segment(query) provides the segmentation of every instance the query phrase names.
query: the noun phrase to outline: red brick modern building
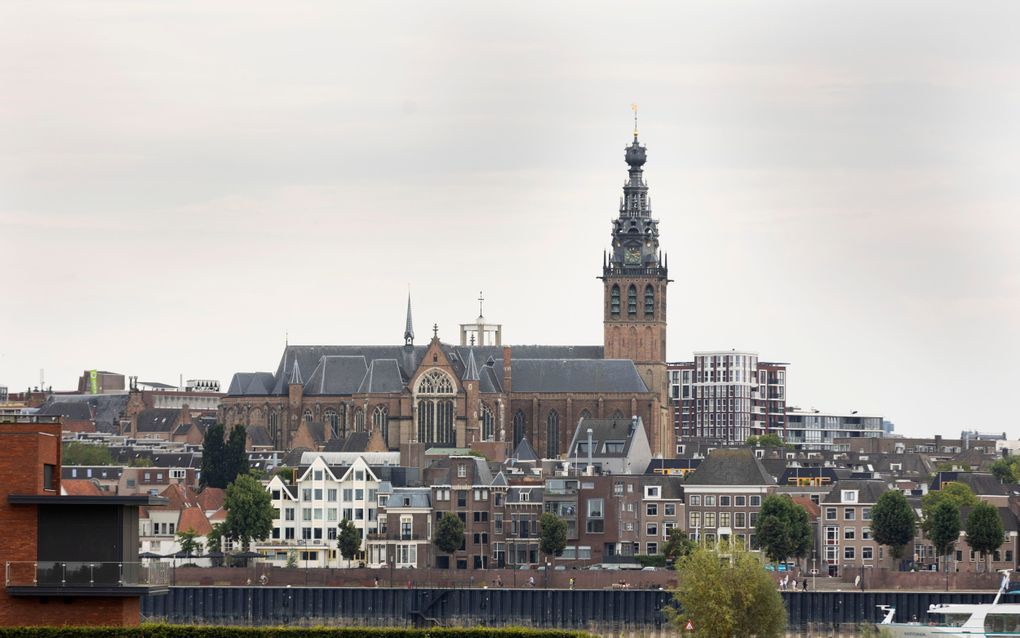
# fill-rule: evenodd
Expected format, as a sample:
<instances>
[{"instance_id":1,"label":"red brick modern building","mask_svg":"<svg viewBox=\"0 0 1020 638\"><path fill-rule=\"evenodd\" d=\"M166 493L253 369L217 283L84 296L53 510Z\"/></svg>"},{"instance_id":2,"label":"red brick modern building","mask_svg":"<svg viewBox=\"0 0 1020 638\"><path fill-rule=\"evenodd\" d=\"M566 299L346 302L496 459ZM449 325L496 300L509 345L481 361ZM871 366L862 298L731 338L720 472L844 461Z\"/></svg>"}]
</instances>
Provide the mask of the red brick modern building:
<instances>
[{"instance_id":1,"label":"red brick modern building","mask_svg":"<svg viewBox=\"0 0 1020 638\"><path fill-rule=\"evenodd\" d=\"M0 503L0 555L4 561L5 579L0 594L0 626L51 625L138 625L140 595L166 589L162 566L141 564L138 558L138 506L162 502L160 498L61 495L61 425L58 417L0 416L0 483L4 491Z\"/></svg>"}]
</instances>

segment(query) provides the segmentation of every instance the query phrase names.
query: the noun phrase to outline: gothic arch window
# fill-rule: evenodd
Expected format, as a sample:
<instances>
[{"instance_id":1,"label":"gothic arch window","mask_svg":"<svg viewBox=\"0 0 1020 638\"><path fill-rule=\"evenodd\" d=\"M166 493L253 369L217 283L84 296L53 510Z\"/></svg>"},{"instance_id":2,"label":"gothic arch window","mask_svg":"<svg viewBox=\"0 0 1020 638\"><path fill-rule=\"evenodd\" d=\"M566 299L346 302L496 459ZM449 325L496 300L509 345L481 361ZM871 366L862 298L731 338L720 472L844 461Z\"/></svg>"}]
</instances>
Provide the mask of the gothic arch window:
<instances>
[{"instance_id":1,"label":"gothic arch window","mask_svg":"<svg viewBox=\"0 0 1020 638\"><path fill-rule=\"evenodd\" d=\"M620 289L618 284L613 284L611 291L611 303L610 312L615 317L620 315Z\"/></svg>"},{"instance_id":2,"label":"gothic arch window","mask_svg":"<svg viewBox=\"0 0 1020 638\"><path fill-rule=\"evenodd\" d=\"M417 410L418 442L455 445L454 429L453 425L455 406L453 399L456 387L452 378L445 371L435 368L427 371L420 378L415 388L415 403Z\"/></svg>"},{"instance_id":3,"label":"gothic arch window","mask_svg":"<svg viewBox=\"0 0 1020 638\"><path fill-rule=\"evenodd\" d=\"M305 409L303 413L303 417L306 425L311 425L313 420L313 415L311 409Z\"/></svg>"},{"instance_id":4,"label":"gothic arch window","mask_svg":"<svg viewBox=\"0 0 1020 638\"><path fill-rule=\"evenodd\" d=\"M624 417L623 413L618 409L613 412L612 418L615 419L623 419Z\"/></svg>"},{"instance_id":5,"label":"gothic arch window","mask_svg":"<svg viewBox=\"0 0 1020 638\"><path fill-rule=\"evenodd\" d=\"M551 410L547 415L547 452L546 457L551 459L559 457L560 432L559 423L559 416L556 410Z\"/></svg>"},{"instance_id":6,"label":"gothic arch window","mask_svg":"<svg viewBox=\"0 0 1020 638\"><path fill-rule=\"evenodd\" d=\"M483 404L481 410L481 437L483 441L490 441L494 439L494 419L493 414L489 407Z\"/></svg>"},{"instance_id":7,"label":"gothic arch window","mask_svg":"<svg viewBox=\"0 0 1020 638\"><path fill-rule=\"evenodd\" d=\"M382 439L388 443L388 415L386 407L380 405L375 408L372 415L372 429L381 433Z\"/></svg>"},{"instance_id":8,"label":"gothic arch window","mask_svg":"<svg viewBox=\"0 0 1020 638\"><path fill-rule=\"evenodd\" d=\"M331 408L326 408L323 413L323 421L330 434L331 438L338 438L340 434L339 415L335 409Z\"/></svg>"},{"instance_id":9,"label":"gothic arch window","mask_svg":"<svg viewBox=\"0 0 1020 638\"><path fill-rule=\"evenodd\" d=\"M579 419L580 420L591 419L592 417L591 412L587 409L583 409L580 414Z\"/></svg>"},{"instance_id":10,"label":"gothic arch window","mask_svg":"<svg viewBox=\"0 0 1020 638\"><path fill-rule=\"evenodd\" d=\"M363 409L359 408L355 410L354 419L354 432L365 432L365 413Z\"/></svg>"},{"instance_id":11,"label":"gothic arch window","mask_svg":"<svg viewBox=\"0 0 1020 638\"><path fill-rule=\"evenodd\" d=\"M515 448L525 436L526 432L526 418L524 413L522 410L518 410L515 414L513 420L513 443Z\"/></svg>"},{"instance_id":12,"label":"gothic arch window","mask_svg":"<svg viewBox=\"0 0 1020 638\"><path fill-rule=\"evenodd\" d=\"M637 290L635 285L631 284L628 288L628 315L632 317L636 316L637 312Z\"/></svg>"},{"instance_id":13,"label":"gothic arch window","mask_svg":"<svg viewBox=\"0 0 1020 638\"><path fill-rule=\"evenodd\" d=\"M281 447L281 443L279 435L279 413L276 411L270 411L268 415L268 432L275 448L279 449Z\"/></svg>"},{"instance_id":14,"label":"gothic arch window","mask_svg":"<svg viewBox=\"0 0 1020 638\"><path fill-rule=\"evenodd\" d=\"M645 286L644 301L644 313L646 317L654 316L654 290L651 284Z\"/></svg>"}]
</instances>

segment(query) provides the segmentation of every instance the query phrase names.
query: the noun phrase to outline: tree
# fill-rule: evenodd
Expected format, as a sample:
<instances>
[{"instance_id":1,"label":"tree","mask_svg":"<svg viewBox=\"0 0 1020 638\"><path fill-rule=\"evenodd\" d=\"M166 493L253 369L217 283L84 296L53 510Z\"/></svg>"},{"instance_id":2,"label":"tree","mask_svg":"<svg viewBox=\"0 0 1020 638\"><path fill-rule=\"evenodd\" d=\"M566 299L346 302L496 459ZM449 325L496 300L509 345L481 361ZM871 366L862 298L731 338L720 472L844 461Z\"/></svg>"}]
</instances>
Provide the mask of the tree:
<instances>
[{"instance_id":1,"label":"tree","mask_svg":"<svg viewBox=\"0 0 1020 638\"><path fill-rule=\"evenodd\" d=\"M293 481L294 472L293 468L285 466L281 466L274 471L274 475L279 476L282 481L289 484Z\"/></svg>"},{"instance_id":2,"label":"tree","mask_svg":"<svg viewBox=\"0 0 1020 638\"><path fill-rule=\"evenodd\" d=\"M731 638L736 637L777 638L784 635L787 615L781 596L758 557L738 545L727 549L725 558L710 547L698 547L690 554L681 558L677 564L678 587L673 591L681 612L668 607L667 614L678 628L682 628L689 618L697 628L699 638Z\"/></svg>"},{"instance_id":3,"label":"tree","mask_svg":"<svg viewBox=\"0 0 1020 638\"><path fill-rule=\"evenodd\" d=\"M696 543L690 539L685 531L678 527L674 527L670 532L668 539L663 549L663 554L668 562L675 563L678 559L686 556L692 553L696 547Z\"/></svg>"},{"instance_id":4,"label":"tree","mask_svg":"<svg viewBox=\"0 0 1020 638\"><path fill-rule=\"evenodd\" d=\"M952 500L944 499L927 516L929 529L926 534L933 544L939 556L943 558L943 570L946 564L945 558L952 550L954 544L958 539L961 528L961 523L959 507Z\"/></svg>"},{"instance_id":5,"label":"tree","mask_svg":"<svg viewBox=\"0 0 1020 638\"><path fill-rule=\"evenodd\" d=\"M207 541L206 545L209 553L217 552L218 553L222 552L222 538L226 535L225 528L225 521L212 524L210 532L207 537ZM221 565L223 561L222 557L215 557L211 559L212 566L217 567Z\"/></svg>"},{"instance_id":6,"label":"tree","mask_svg":"<svg viewBox=\"0 0 1020 638\"><path fill-rule=\"evenodd\" d=\"M152 459L148 457L136 457L131 460L129 464L132 467L152 467L153 463Z\"/></svg>"},{"instance_id":7,"label":"tree","mask_svg":"<svg viewBox=\"0 0 1020 638\"><path fill-rule=\"evenodd\" d=\"M888 546L893 557L898 559L902 557L904 546L913 539L916 527L916 518L913 510L900 490L889 490L881 495L872 510L872 535L876 542Z\"/></svg>"},{"instance_id":8,"label":"tree","mask_svg":"<svg viewBox=\"0 0 1020 638\"><path fill-rule=\"evenodd\" d=\"M806 557L811 547L811 530L809 518L806 509L797 504L787 495L771 494L763 500L755 529L757 541L768 557L775 562L784 562L790 557L802 558Z\"/></svg>"},{"instance_id":9,"label":"tree","mask_svg":"<svg viewBox=\"0 0 1020 638\"><path fill-rule=\"evenodd\" d=\"M758 436L752 435L747 438L745 442L749 446L772 447L784 447L785 444L780 436L771 433Z\"/></svg>"},{"instance_id":10,"label":"tree","mask_svg":"<svg viewBox=\"0 0 1020 638\"><path fill-rule=\"evenodd\" d=\"M433 543L439 550L445 553L452 553L460 549L464 542L464 524L459 517L451 513L444 513L437 523L434 535Z\"/></svg>"},{"instance_id":11,"label":"tree","mask_svg":"<svg viewBox=\"0 0 1020 638\"><path fill-rule=\"evenodd\" d=\"M249 466L245 450L246 436L245 426L236 426L232 428L228 439L225 440L225 425L216 423L208 427L204 439L200 483L203 487L207 486L225 488L234 481L238 475L248 473Z\"/></svg>"},{"instance_id":12,"label":"tree","mask_svg":"<svg viewBox=\"0 0 1020 638\"><path fill-rule=\"evenodd\" d=\"M1004 529L997 508L986 502L980 502L971 509L967 518L966 527L967 542L972 549L981 553L983 560L987 560L987 555L1000 547L1004 541Z\"/></svg>"},{"instance_id":13,"label":"tree","mask_svg":"<svg viewBox=\"0 0 1020 638\"><path fill-rule=\"evenodd\" d=\"M98 466L113 465L113 460L109 448L99 445L87 444L75 441L71 441L63 445L62 456L62 465L67 466L75 465L88 466Z\"/></svg>"},{"instance_id":14,"label":"tree","mask_svg":"<svg viewBox=\"0 0 1020 638\"><path fill-rule=\"evenodd\" d=\"M943 483L940 490L929 491L921 500L922 517L921 526L922 530L930 537L931 533L931 514L941 502L948 501L952 503L959 509L976 505L979 501L968 485L954 481Z\"/></svg>"},{"instance_id":15,"label":"tree","mask_svg":"<svg viewBox=\"0 0 1020 638\"><path fill-rule=\"evenodd\" d=\"M272 521L276 512L272 504L270 495L257 480L250 476L243 474L227 487L224 507L227 511L225 525L226 535L242 544L243 551L248 551L251 540L265 540L272 531Z\"/></svg>"},{"instance_id":16,"label":"tree","mask_svg":"<svg viewBox=\"0 0 1020 638\"><path fill-rule=\"evenodd\" d=\"M225 488L228 483L224 478L225 445L224 440L224 424L216 423L208 427L204 436L200 483L202 487L208 486L220 488Z\"/></svg>"},{"instance_id":17,"label":"tree","mask_svg":"<svg viewBox=\"0 0 1020 638\"><path fill-rule=\"evenodd\" d=\"M342 557L349 561L355 557L361 547L361 534L353 522L345 518L338 524L338 535L337 544Z\"/></svg>"},{"instance_id":18,"label":"tree","mask_svg":"<svg viewBox=\"0 0 1020 638\"><path fill-rule=\"evenodd\" d=\"M991 466L991 473L1002 483L1017 483L1017 478L1016 467L1017 460L1009 456L996 460Z\"/></svg>"},{"instance_id":19,"label":"tree","mask_svg":"<svg viewBox=\"0 0 1020 638\"><path fill-rule=\"evenodd\" d=\"M202 544L196 540L198 535L194 529L190 528L186 530L178 530L176 534L178 542L181 547L181 552L188 556L196 555L202 553Z\"/></svg>"},{"instance_id":20,"label":"tree","mask_svg":"<svg viewBox=\"0 0 1020 638\"><path fill-rule=\"evenodd\" d=\"M561 556L567 544L567 526L565 522L550 511L542 514L539 520L539 550L548 556Z\"/></svg>"}]
</instances>

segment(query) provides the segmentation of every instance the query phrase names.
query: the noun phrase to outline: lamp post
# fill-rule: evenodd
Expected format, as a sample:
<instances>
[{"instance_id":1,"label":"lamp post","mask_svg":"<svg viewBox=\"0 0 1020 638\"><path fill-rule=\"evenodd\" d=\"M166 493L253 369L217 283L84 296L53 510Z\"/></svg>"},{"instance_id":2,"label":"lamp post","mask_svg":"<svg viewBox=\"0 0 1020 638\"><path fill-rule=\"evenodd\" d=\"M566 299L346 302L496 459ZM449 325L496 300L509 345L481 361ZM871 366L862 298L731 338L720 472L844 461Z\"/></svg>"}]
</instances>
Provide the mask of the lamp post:
<instances>
[{"instance_id":1,"label":"lamp post","mask_svg":"<svg viewBox=\"0 0 1020 638\"><path fill-rule=\"evenodd\" d=\"M393 549L393 553L389 556L390 570L390 584L391 590L394 586L394 572L396 555L396 547L392 545Z\"/></svg>"},{"instance_id":2,"label":"lamp post","mask_svg":"<svg viewBox=\"0 0 1020 638\"><path fill-rule=\"evenodd\" d=\"M301 539L296 542L302 548L301 550L304 574L305 578L305 586L308 587L308 563L307 540Z\"/></svg>"}]
</instances>

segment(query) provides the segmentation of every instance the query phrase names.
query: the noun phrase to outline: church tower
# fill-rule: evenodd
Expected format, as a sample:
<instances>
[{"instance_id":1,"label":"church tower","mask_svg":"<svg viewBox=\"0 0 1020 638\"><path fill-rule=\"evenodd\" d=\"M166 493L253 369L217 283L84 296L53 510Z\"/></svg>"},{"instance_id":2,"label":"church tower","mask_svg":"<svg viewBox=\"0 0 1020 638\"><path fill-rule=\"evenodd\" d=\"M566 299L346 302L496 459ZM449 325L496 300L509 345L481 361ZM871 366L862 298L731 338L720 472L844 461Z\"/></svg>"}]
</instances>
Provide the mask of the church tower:
<instances>
[{"instance_id":1,"label":"church tower","mask_svg":"<svg viewBox=\"0 0 1020 638\"><path fill-rule=\"evenodd\" d=\"M651 205L642 168L646 161L646 148L639 143L635 117L634 141L625 149L625 160L629 166L628 179L624 184L619 213L612 226L612 251L604 255L602 279L604 286L604 356L608 359L632 359L647 387L658 396L663 421L668 421L664 410L669 406L666 361L666 295L668 282L667 267L659 249L658 221L651 216ZM652 439L661 439L657 430L667 428L665 423L653 424Z\"/></svg>"}]
</instances>

